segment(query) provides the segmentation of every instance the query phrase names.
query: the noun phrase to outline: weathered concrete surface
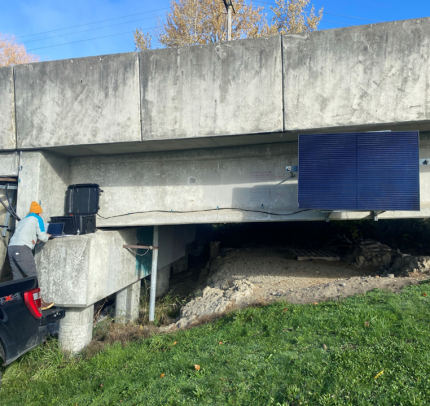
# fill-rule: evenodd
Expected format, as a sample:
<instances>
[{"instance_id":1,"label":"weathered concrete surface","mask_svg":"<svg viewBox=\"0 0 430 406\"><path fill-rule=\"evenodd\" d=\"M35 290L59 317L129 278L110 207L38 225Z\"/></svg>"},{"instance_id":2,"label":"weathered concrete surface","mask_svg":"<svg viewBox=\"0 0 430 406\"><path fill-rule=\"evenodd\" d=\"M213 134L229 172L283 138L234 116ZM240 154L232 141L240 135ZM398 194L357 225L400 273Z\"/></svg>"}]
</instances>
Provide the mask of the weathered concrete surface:
<instances>
[{"instance_id":1,"label":"weathered concrete surface","mask_svg":"<svg viewBox=\"0 0 430 406\"><path fill-rule=\"evenodd\" d=\"M16 177L18 174L19 157L19 153L15 151L15 152L4 153L0 153L0 176L5 177Z\"/></svg>"},{"instance_id":2,"label":"weathered concrete surface","mask_svg":"<svg viewBox=\"0 0 430 406\"><path fill-rule=\"evenodd\" d=\"M430 18L416 19L319 31L303 34L283 36L283 55L285 119L285 131L357 125L361 126L383 123L430 121L430 52Z\"/></svg>"},{"instance_id":3,"label":"weathered concrete surface","mask_svg":"<svg viewBox=\"0 0 430 406\"><path fill-rule=\"evenodd\" d=\"M56 146L109 143L140 141L140 119L138 55L134 53L93 57L27 64L14 67L15 73L16 115L18 148L40 148Z\"/></svg>"},{"instance_id":4,"label":"weathered concrete surface","mask_svg":"<svg viewBox=\"0 0 430 406\"><path fill-rule=\"evenodd\" d=\"M13 77L13 67L0 67L0 150L12 150L16 148L15 114L14 88Z\"/></svg>"},{"instance_id":5,"label":"weathered concrete surface","mask_svg":"<svg viewBox=\"0 0 430 406\"><path fill-rule=\"evenodd\" d=\"M65 317L60 321L59 336L59 344L62 350L74 354L85 348L92 340L93 321L94 311L94 305L83 308L70 308L66 310Z\"/></svg>"},{"instance_id":6,"label":"weathered concrete surface","mask_svg":"<svg viewBox=\"0 0 430 406\"><path fill-rule=\"evenodd\" d=\"M106 218L123 214L164 209L164 213L133 214L108 219L98 218L98 226L171 224L204 223L231 221L241 221L244 212L238 212L239 216L229 220L228 209L236 208L252 210L288 212L297 208L297 178L289 180L285 170L285 165L297 165L297 143L284 143L267 145L156 153L119 155L115 156L79 158L71 158L71 183L81 183L94 182L99 184L104 191L100 201L100 216ZM182 253L167 264L185 255L184 250ZM214 210L199 213L203 210ZM162 227L160 234L166 229Z\"/></svg>"},{"instance_id":7,"label":"weathered concrete surface","mask_svg":"<svg viewBox=\"0 0 430 406\"><path fill-rule=\"evenodd\" d=\"M64 215L64 211L65 193L70 182L70 171L69 158L46 151L25 151L21 153L20 166L22 167L19 173L17 214L22 218L28 214L31 202L36 201L42 205L43 211L41 216L45 222L48 222L51 216L59 216Z\"/></svg>"},{"instance_id":8,"label":"weathered concrete surface","mask_svg":"<svg viewBox=\"0 0 430 406\"><path fill-rule=\"evenodd\" d=\"M142 127L142 140L186 138L219 135L244 134L279 131L283 129L282 116L282 94L281 55L280 36L206 45L140 52L140 68Z\"/></svg>"},{"instance_id":9,"label":"weathered concrete surface","mask_svg":"<svg viewBox=\"0 0 430 406\"><path fill-rule=\"evenodd\" d=\"M136 271L136 265L135 256L122 246L136 244L136 229L129 228L124 230L114 231L97 231L96 233L62 238L56 238L45 243L37 245L35 258L42 292L45 301L54 301L57 305L65 307L86 307L140 280L144 275Z\"/></svg>"},{"instance_id":10,"label":"weathered concrete surface","mask_svg":"<svg viewBox=\"0 0 430 406\"><path fill-rule=\"evenodd\" d=\"M141 282L140 280L122 290L117 292L115 298L115 321L118 323L125 323L130 321L133 322L138 318L139 314L140 295L141 287Z\"/></svg>"},{"instance_id":11,"label":"weathered concrete surface","mask_svg":"<svg viewBox=\"0 0 430 406\"><path fill-rule=\"evenodd\" d=\"M160 297L164 295L168 292L169 288L170 272L171 268L170 264L165 266L157 269L156 288L156 297Z\"/></svg>"}]
</instances>

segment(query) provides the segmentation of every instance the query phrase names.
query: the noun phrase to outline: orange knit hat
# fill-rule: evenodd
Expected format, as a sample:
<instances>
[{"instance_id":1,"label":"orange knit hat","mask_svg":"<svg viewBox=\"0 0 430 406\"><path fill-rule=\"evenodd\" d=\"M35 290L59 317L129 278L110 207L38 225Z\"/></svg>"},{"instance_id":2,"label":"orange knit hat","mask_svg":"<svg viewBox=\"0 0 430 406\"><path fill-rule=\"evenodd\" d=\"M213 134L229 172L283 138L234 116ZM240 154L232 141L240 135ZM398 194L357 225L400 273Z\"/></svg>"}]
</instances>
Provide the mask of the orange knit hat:
<instances>
[{"instance_id":1,"label":"orange knit hat","mask_svg":"<svg viewBox=\"0 0 430 406\"><path fill-rule=\"evenodd\" d=\"M42 213L42 209L40 205L36 202L34 200L31 204L30 209L30 213L40 214Z\"/></svg>"}]
</instances>

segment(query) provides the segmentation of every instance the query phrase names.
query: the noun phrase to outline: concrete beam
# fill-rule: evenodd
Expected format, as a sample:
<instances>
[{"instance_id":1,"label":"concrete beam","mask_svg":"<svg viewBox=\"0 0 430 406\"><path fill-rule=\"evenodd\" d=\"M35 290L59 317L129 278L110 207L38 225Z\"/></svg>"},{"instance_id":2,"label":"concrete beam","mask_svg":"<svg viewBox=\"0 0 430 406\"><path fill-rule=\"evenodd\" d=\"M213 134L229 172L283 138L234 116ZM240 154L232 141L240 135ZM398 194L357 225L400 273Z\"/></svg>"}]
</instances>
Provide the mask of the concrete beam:
<instances>
[{"instance_id":1,"label":"concrete beam","mask_svg":"<svg viewBox=\"0 0 430 406\"><path fill-rule=\"evenodd\" d=\"M298 177L293 177L284 169L288 165L298 165L298 147L297 142L264 145L170 152L78 158L71 159L71 176L73 183L87 183L96 178L104 191L100 203L100 215L105 218L98 218L98 227L105 227L210 223L313 220L322 221L326 218L319 212L309 211L297 212ZM420 166L420 173L422 210L418 212L386 212L379 218L427 217L426 206L430 204L429 186L430 178L427 167ZM430 158L430 133L422 133L420 143L420 158ZM356 213L334 214L331 218L355 219L368 217L371 213ZM181 251L170 263L184 255ZM165 240L173 237L171 232Z\"/></svg>"},{"instance_id":2,"label":"concrete beam","mask_svg":"<svg viewBox=\"0 0 430 406\"><path fill-rule=\"evenodd\" d=\"M15 86L18 148L22 149L61 146L141 141L140 124L138 57L136 53L130 53L27 64L15 66Z\"/></svg>"},{"instance_id":3,"label":"concrete beam","mask_svg":"<svg viewBox=\"0 0 430 406\"><path fill-rule=\"evenodd\" d=\"M289 131L314 129L328 127L337 127L339 131L344 126L362 126L380 124L430 122L430 95L428 90L430 79L430 56L428 49L430 42L430 18L417 19L318 31L308 33L283 36L283 54L285 130Z\"/></svg>"},{"instance_id":4,"label":"concrete beam","mask_svg":"<svg viewBox=\"0 0 430 406\"><path fill-rule=\"evenodd\" d=\"M282 100L281 49L280 36L205 45L140 52L141 109L142 115L142 140L192 138L219 135L242 134L282 131Z\"/></svg>"},{"instance_id":5,"label":"concrete beam","mask_svg":"<svg viewBox=\"0 0 430 406\"><path fill-rule=\"evenodd\" d=\"M285 143L268 145L194 150L175 152L119 155L115 156L76 158L71 159L71 175L72 183L86 183L96 179L104 191L100 201L100 218L97 219L99 227L129 225L211 223L215 220L241 221L246 212L240 212L239 217L229 219L227 210L217 211L217 207L223 209L241 208L267 211L268 208L282 212L297 209L297 179L288 179L284 183L278 184L289 176L285 170L285 165L297 165L297 143ZM125 215L129 213L151 211L160 209L166 213L156 213ZM163 266L185 255L184 249L171 261L159 266ZM173 233L168 233L165 239L172 238ZM120 214L126 214L121 217L112 217ZM160 235L167 229L161 228ZM214 211L198 213L210 209ZM186 213L172 213L176 211Z\"/></svg>"},{"instance_id":6,"label":"concrete beam","mask_svg":"<svg viewBox=\"0 0 430 406\"><path fill-rule=\"evenodd\" d=\"M97 233L53 239L44 244L37 244L35 256L42 293L45 301L52 301L63 307L86 307L137 282L144 277L143 272L136 271L136 262L135 255L123 248L123 245L136 245L136 229L130 228L125 230L111 231L102 231L98 229Z\"/></svg>"},{"instance_id":7,"label":"concrete beam","mask_svg":"<svg viewBox=\"0 0 430 406\"><path fill-rule=\"evenodd\" d=\"M0 67L0 150L14 150L16 146L15 111L14 89L13 72L13 67Z\"/></svg>"}]
</instances>

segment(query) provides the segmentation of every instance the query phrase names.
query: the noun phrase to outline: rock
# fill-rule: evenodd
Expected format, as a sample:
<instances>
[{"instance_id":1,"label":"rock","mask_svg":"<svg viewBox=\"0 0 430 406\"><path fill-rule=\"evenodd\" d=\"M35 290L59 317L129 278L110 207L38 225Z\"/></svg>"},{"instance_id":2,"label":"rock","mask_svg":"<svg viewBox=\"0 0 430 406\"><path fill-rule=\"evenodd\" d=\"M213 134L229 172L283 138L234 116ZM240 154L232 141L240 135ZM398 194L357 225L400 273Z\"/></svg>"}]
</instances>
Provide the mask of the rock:
<instances>
[{"instance_id":1,"label":"rock","mask_svg":"<svg viewBox=\"0 0 430 406\"><path fill-rule=\"evenodd\" d=\"M346 256L352 256L353 261L355 258L355 266L359 268L371 266L372 267L389 266L392 261L392 254L394 253L391 248L386 245L376 241L372 240L368 240L361 243L360 247L356 247L356 248Z\"/></svg>"},{"instance_id":2,"label":"rock","mask_svg":"<svg viewBox=\"0 0 430 406\"><path fill-rule=\"evenodd\" d=\"M358 256L356 259L356 263L358 267L359 267L363 266L365 262L365 258L362 256Z\"/></svg>"},{"instance_id":3,"label":"rock","mask_svg":"<svg viewBox=\"0 0 430 406\"><path fill-rule=\"evenodd\" d=\"M231 283L224 283L218 282L214 285L223 286L227 288L211 287L207 286L202 292L202 296L195 299L186 304L181 310L179 319L175 324L177 328L182 328L186 327L198 319L198 318L203 316L222 313L234 305L247 304L247 299L253 292L253 284L245 279L240 280L236 280Z\"/></svg>"},{"instance_id":4,"label":"rock","mask_svg":"<svg viewBox=\"0 0 430 406\"><path fill-rule=\"evenodd\" d=\"M398 273L405 276L409 275L410 272L429 273L430 271L430 256L407 256L406 257L404 253L401 258L397 258L394 262L390 270L394 273Z\"/></svg>"},{"instance_id":5,"label":"rock","mask_svg":"<svg viewBox=\"0 0 430 406\"><path fill-rule=\"evenodd\" d=\"M394 278L395 277L394 274L387 274L387 278Z\"/></svg>"}]
</instances>

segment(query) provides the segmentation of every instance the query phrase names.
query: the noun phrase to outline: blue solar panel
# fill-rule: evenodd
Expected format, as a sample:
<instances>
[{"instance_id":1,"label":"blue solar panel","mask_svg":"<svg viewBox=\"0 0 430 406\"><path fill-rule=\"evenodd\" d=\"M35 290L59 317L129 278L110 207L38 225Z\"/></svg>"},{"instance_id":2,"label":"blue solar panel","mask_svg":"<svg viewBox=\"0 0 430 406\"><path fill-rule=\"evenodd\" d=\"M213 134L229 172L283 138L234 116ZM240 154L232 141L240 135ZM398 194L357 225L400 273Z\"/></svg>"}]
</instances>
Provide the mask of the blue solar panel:
<instances>
[{"instance_id":1,"label":"blue solar panel","mask_svg":"<svg viewBox=\"0 0 430 406\"><path fill-rule=\"evenodd\" d=\"M337 210L420 210L419 195L419 135L417 131L408 132L382 132L299 135L299 184L298 203L300 209Z\"/></svg>"}]
</instances>

